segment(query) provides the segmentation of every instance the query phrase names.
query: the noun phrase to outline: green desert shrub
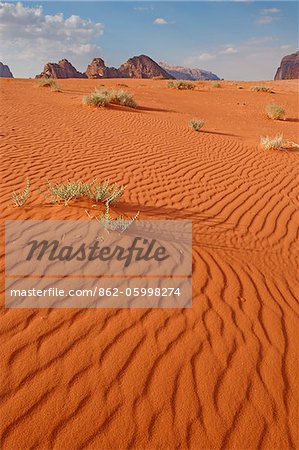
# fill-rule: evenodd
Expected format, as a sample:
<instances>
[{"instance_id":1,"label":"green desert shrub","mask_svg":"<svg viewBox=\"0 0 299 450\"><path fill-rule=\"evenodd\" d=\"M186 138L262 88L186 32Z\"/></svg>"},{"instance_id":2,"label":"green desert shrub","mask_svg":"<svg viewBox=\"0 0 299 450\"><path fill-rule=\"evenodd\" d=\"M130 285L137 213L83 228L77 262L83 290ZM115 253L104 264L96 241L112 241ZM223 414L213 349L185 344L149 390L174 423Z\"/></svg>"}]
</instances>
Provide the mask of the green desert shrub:
<instances>
[{"instance_id":1,"label":"green desert shrub","mask_svg":"<svg viewBox=\"0 0 299 450\"><path fill-rule=\"evenodd\" d=\"M20 207L24 205L29 197L30 197L30 181L31 180L27 179L25 186L23 190L19 192L15 192L15 190L12 194L12 199L14 206Z\"/></svg>"},{"instance_id":2,"label":"green desert shrub","mask_svg":"<svg viewBox=\"0 0 299 450\"><path fill-rule=\"evenodd\" d=\"M265 110L268 118L275 120L284 120L286 115L286 113L285 109L278 105L274 104L270 104L266 106Z\"/></svg>"},{"instance_id":3,"label":"green desert shrub","mask_svg":"<svg viewBox=\"0 0 299 450\"><path fill-rule=\"evenodd\" d=\"M112 90L112 91L108 93L109 101L109 103L116 104L118 104L132 108L137 108L138 105L134 99L132 94L126 91L122 90Z\"/></svg>"},{"instance_id":4,"label":"green desert shrub","mask_svg":"<svg viewBox=\"0 0 299 450\"><path fill-rule=\"evenodd\" d=\"M108 181L104 181L103 183L99 183L95 182L94 184L93 191L93 198L97 201L103 202L107 202L110 204L114 204L118 202L122 196L125 190L125 186L120 185L116 184L111 185L110 186Z\"/></svg>"},{"instance_id":5,"label":"green desert shrub","mask_svg":"<svg viewBox=\"0 0 299 450\"><path fill-rule=\"evenodd\" d=\"M253 91L258 92L271 92L271 88L266 86L254 86L250 89Z\"/></svg>"},{"instance_id":6,"label":"green desert shrub","mask_svg":"<svg viewBox=\"0 0 299 450\"><path fill-rule=\"evenodd\" d=\"M94 178L91 182L87 182L80 180L69 180L66 182L59 182L52 184L49 180L47 186L49 193L50 201L53 203L64 203L65 207L71 200L81 198L86 198L94 200L98 202L107 202L110 204L115 204L122 196L126 186L120 186L115 183L115 184L110 185L108 181L98 182Z\"/></svg>"},{"instance_id":7,"label":"green desert shrub","mask_svg":"<svg viewBox=\"0 0 299 450\"><path fill-rule=\"evenodd\" d=\"M204 125L204 121L200 119L191 119L189 123L189 127L195 131L199 131Z\"/></svg>"},{"instance_id":8,"label":"green desert shrub","mask_svg":"<svg viewBox=\"0 0 299 450\"><path fill-rule=\"evenodd\" d=\"M195 86L195 84L189 81L179 80L173 80L168 82L168 88L176 89L181 90L194 90Z\"/></svg>"},{"instance_id":9,"label":"green desert shrub","mask_svg":"<svg viewBox=\"0 0 299 450\"><path fill-rule=\"evenodd\" d=\"M58 91L61 89L56 81L56 80L49 78L39 78L41 79L37 79L36 82L39 87L47 87L54 91Z\"/></svg>"},{"instance_id":10,"label":"green desert shrub","mask_svg":"<svg viewBox=\"0 0 299 450\"><path fill-rule=\"evenodd\" d=\"M83 97L83 103L89 106L99 107L102 106L106 106L109 104L109 100L107 94L103 91L98 91L98 90L94 92L87 95Z\"/></svg>"},{"instance_id":11,"label":"green desert shrub","mask_svg":"<svg viewBox=\"0 0 299 450\"><path fill-rule=\"evenodd\" d=\"M98 107L102 106L106 106L109 104L117 104L128 107L133 108L137 108L138 106L134 99L132 94L128 92L123 90L101 89L97 89L92 93L83 97L83 103L92 106Z\"/></svg>"},{"instance_id":12,"label":"green desert shrub","mask_svg":"<svg viewBox=\"0 0 299 450\"><path fill-rule=\"evenodd\" d=\"M212 85L213 88L220 88L221 86L222 85L218 82L214 82Z\"/></svg>"},{"instance_id":13,"label":"green desert shrub","mask_svg":"<svg viewBox=\"0 0 299 450\"><path fill-rule=\"evenodd\" d=\"M160 76L153 76L152 79L155 80L163 80L166 78L162 75L158 75Z\"/></svg>"},{"instance_id":14,"label":"green desert shrub","mask_svg":"<svg viewBox=\"0 0 299 450\"><path fill-rule=\"evenodd\" d=\"M282 148L283 136L284 135L281 134L277 135L272 138L268 136L262 136L260 140L260 143L263 149L268 150L276 149L280 149Z\"/></svg>"},{"instance_id":15,"label":"green desert shrub","mask_svg":"<svg viewBox=\"0 0 299 450\"><path fill-rule=\"evenodd\" d=\"M123 216L119 216L116 218L114 220L110 213L110 206L109 202L106 202L106 207L105 212L100 215L101 216L96 216L95 218L106 230L110 231L114 231L123 232L136 220L140 213L140 211L139 211L132 217L126 220Z\"/></svg>"}]
</instances>

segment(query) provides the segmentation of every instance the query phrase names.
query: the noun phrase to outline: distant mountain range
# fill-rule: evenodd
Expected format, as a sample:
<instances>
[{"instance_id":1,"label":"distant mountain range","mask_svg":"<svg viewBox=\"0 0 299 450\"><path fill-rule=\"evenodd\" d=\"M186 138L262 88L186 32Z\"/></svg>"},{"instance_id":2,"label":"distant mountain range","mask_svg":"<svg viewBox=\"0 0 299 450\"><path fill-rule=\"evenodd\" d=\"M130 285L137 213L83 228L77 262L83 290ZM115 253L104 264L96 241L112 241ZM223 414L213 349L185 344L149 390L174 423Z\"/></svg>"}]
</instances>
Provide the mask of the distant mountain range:
<instances>
[{"instance_id":1,"label":"distant mountain range","mask_svg":"<svg viewBox=\"0 0 299 450\"><path fill-rule=\"evenodd\" d=\"M161 67L166 70L168 74L172 75L173 77L177 79L192 80L220 80L220 78L212 72L201 69L195 68L193 69L180 66L172 66L162 62L159 62L160 67Z\"/></svg>"},{"instance_id":2,"label":"distant mountain range","mask_svg":"<svg viewBox=\"0 0 299 450\"><path fill-rule=\"evenodd\" d=\"M84 73L78 72L76 68L68 61L65 58L57 63L47 63L42 73L36 76L36 78L154 78L196 80L219 80L219 77L211 72L200 69L193 69L177 66L173 66L163 63L158 63L146 55L135 56L129 59L118 68L106 66L103 58L94 58L88 66Z\"/></svg>"},{"instance_id":3,"label":"distant mountain range","mask_svg":"<svg viewBox=\"0 0 299 450\"><path fill-rule=\"evenodd\" d=\"M94 58L88 66L85 72L81 73L66 59L62 59L57 63L48 63L44 66L44 70L35 78L94 78L98 79L103 78L150 78L173 79L196 80L219 80L220 78L212 72L196 68L193 69L180 66L174 66L161 62L159 64L149 57L144 54L139 56L135 56L129 59L118 68L106 66L103 58ZM282 60L280 66L277 70L274 78L275 80L292 79L299 79L299 50L298 52L285 56ZM0 77L14 78L8 66L0 62Z\"/></svg>"},{"instance_id":4,"label":"distant mountain range","mask_svg":"<svg viewBox=\"0 0 299 450\"><path fill-rule=\"evenodd\" d=\"M72 64L65 59L62 60L57 63L48 63L46 64L42 73L36 76L36 78L151 78L156 77L168 79L172 79L175 78L156 63L156 62L146 55L140 55L129 59L118 68L106 66L103 59L99 58L94 58L88 66L84 73L78 72Z\"/></svg>"}]
</instances>

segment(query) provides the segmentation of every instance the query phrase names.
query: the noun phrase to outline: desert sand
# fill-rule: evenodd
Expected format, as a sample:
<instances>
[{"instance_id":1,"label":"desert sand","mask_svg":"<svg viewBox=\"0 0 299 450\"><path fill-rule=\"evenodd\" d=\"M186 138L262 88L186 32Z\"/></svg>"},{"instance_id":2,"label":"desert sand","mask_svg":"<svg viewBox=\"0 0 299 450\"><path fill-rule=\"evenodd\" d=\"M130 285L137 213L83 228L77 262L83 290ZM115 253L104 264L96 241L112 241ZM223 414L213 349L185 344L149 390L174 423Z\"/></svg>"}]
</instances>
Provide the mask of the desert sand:
<instances>
[{"instance_id":1,"label":"desert sand","mask_svg":"<svg viewBox=\"0 0 299 450\"><path fill-rule=\"evenodd\" d=\"M70 178L107 179L128 185L123 200L115 210L131 215L141 210L140 219L191 219L193 223L193 309L110 309L104 310L4 309L4 255L1 256L2 290L1 331L1 449L199 449L294 449L297 444L297 385L298 305L296 298L296 239L298 235L298 200L297 181L299 152L295 150L265 151L259 147L260 136L283 133L286 140L298 143L298 81L221 83L221 88L213 88L211 82L198 82L196 91L168 90L166 81L134 79L124 80L59 80L61 93L38 87L33 80L3 79L1 83L2 219L2 245L5 219L88 219L84 211L88 205L81 201L71 203L68 207L47 205L38 190L47 180L58 181ZM95 109L81 105L81 98L101 83L108 87L117 87L120 82L126 84L140 106L139 110L117 107ZM28 176L31 180L32 195L24 207L14 208L11 201L11 191L22 189ZM287 108L287 121L268 120L263 110L271 101ZM204 119L205 127L198 133L188 129L188 121L194 117ZM269 85L275 93L251 92L250 85Z\"/></svg>"}]
</instances>

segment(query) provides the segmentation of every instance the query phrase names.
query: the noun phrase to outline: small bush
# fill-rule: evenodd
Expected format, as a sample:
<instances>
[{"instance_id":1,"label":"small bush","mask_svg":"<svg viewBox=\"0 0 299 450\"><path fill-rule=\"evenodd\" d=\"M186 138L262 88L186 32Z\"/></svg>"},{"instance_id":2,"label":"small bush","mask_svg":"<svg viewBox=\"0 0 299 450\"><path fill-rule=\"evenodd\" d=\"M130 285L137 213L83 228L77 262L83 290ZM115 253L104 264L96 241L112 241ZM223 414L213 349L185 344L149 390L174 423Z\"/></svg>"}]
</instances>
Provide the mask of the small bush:
<instances>
[{"instance_id":1,"label":"small bush","mask_svg":"<svg viewBox=\"0 0 299 450\"><path fill-rule=\"evenodd\" d=\"M102 183L94 183L93 194L93 198L97 201L103 202L107 202L110 204L115 204L122 196L125 190L125 186L120 186L116 184L110 185L109 185L108 181L106 181Z\"/></svg>"},{"instance_id":2,"label":"small bush","mask_svg":"<svg viewBox=\"0 0 299 450\"><path fill-rule=\"evenodd\" d=\"M254 86L250 89L253 91L260 92L271 92L271 88L266 86Z\"/></svg>"},{"instance_id":3,"label":"small bush","mask_svg":"<svg viewBox=\"0 0 299 450\"><path fill-rule=\"evenodd\" d=\"M107 95L104 91L96 91L92 93L83 97L83 103L89 106L100 107L102 106L103 107L108 105L109 103L109 99Z\"/></svg>"},{"instance_id":4,"label":"small bush","mask_svg":"<svg viewBox=\"0 0 299 450\"><path fill-rule=\"evenodd\" d=\"M109 103L116 104L118 104L132 108L137 108L137 104L134 99L132 94L126 91L122 90L112 90L108 95L109 99Z\"/></svg>"},{"instance_id":5,"label":"small bush","mask_svg":"<svg viewBox=\"0 0 299 450\"><path fill-rule=\"evenodd\" d=\"M125 219L123 216L119 216L115 219L114 220L110 214L110 206L108 202L106 204L106 209L104 214L103 212L100 216L96 216L95 219L108 231L114 231L123 232L136 220L140 213L140 211L137 212L133 217L129 219Z\"/></svg>"},{"instance_id":6,"label":"small bush","mask_svg":"<svg viewBox=\"0 0 299 450\"><path fill-rule=\"evenodd\" d=\"M212 85L213 88L220 88L221 86L222 85L218 82L214 82Z\"/></svg>"},{"instance_id":7,"label":"small bush","mask_svg":"<svg viewBox=\"0 0 299 450\"><path fill-rule=\"evenodd\" d=\"M200 119L191 119L189 123L189 127L195 131L199 131L204 125L204 121Z\"/></svg>"},{"instance_id":8,"label":"small bush","mask_svg":"<svg viewBox=\"0 0 299 450\"><path fill-rule=\"evenodd\" d=\"M128 87L128 85L124 83L117 83L117 86L122 87Z\"/></svg>"},{"instance_id":9,"label":"small bush","mask_svg":"<svg viewBox=\"0 0 299 450\"><path fill-rule=\"evenodd\" d=\"M284 135L280 134L278 135L277 135L272 138L268 136L265 136L261 137L260 142L261 145L263 149L267 150L276 149L280 149L282 148L283 136Z\"/></svg>"},{"instance_id":10,"label":"small bush","mask_svg":"<svg viewBox=\"0 0 299 450\"><path fill-rule=\"evenodd\" d=\"M98 90L88 95L83 97L83 103L92 106L98 107L102 106L106 106L109 104L117 104L128 107L133 108L137 108L138 106L134 99L132 94L126 91L122 90L116 90L104 89Z\"/></svg>"},{"instance_id":11,"label":"small bush","mask_svg":"<svg viewBox=\"0 0 299 450\"><path fill-rule=\"evenodd\" d=\"M189 81L179 80L172 80L174 81L169 81L167 86L169 88L181 90L194 90L195 86L195 84Z\"/></svg>"},{"instance_id":12,"label":"small bush","mask_svg":"<svg viewBox=\"0 0 299 450\"><path fill-rule=\"evenodd\" d=\"M27 179L25 187L23 190L24 191L16 192L14 191L12 194L12 199L14 206L20 207L24 205L29 197L30 195L30 181L31 180Z\"/></svg>"},{"instance_id":13,"label":"small bush","mask_svg":"<svg viewBox=\"0 0 299 450\"><path fill-rule=\"evenodd\" d=\"M66 207L71 200L84 197L100 202L107 202L110 204L115 204L122 196L126 186L120 186L116 184L110 185L108 181L101 183L93 179L91 182L85 182L81 180L69 180L66 182L60 182L53 184L48 182L47 186L50 193L49 195L51 203L59 203L63 202Z\"/></svg>"},{"instance_id":14,"label":"small bush","mask_svg":"<svg viewBox=\"0 0 299 450\"><path fill-rule=\"evenodd\" d=\"M265 110L268 118L275 120L284 120L286 115L286 113L285 109L278 105L274 104L270 104L266 106Z\"/></svg>"},{"instance_id":15,"label":"small bush","mask_svg":"<svg viewBox=\"0 0 299 450\"><path fill-rule=\"evenodd\" d=\"M39 78L41 79L37 79L36 82L39 87L48 87L52 89L50 90L56 91L60 91L60 88L56 80L49 78Z\"/></svg>"},{"instance_id":16,"label":"small bush","mask_svg":"<svg viewBox=\"0 0 299 450\"><path fill-rule=\"evenodd\" d=\"M158 75L160 76L153 76L152 79L155 80L162 80L167 79L162 75Z\"/></svg>"}]
</instances>

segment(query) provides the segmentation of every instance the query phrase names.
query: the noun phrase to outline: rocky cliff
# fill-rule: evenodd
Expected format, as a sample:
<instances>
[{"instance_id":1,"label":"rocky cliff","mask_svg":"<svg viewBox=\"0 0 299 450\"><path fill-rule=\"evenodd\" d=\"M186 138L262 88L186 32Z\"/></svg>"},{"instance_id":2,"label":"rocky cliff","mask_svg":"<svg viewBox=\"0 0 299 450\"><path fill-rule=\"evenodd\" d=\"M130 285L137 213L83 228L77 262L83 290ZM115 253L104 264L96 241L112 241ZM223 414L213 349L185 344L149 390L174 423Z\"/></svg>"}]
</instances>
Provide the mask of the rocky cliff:
<instances>
[{"instance_id":1,"label":"rocky cliff","mask_svg":"<svg viewBox=\"0 0 299 450\"><path fill-rule=\"evenodd\" d=\"M175 78L177 79L192 80L219 80L220 78L212 72L201 69L195 68L193 69L180 66L172 66L162 62L159 62L159 65Z\"/></svg>"},{"instance_id":2,"label":"rocky cliff","mask_svg":"<svg viewBox=\"0 0 299 450\"><path fill-rule=\"evenodd\" d=\"M277 70L274 78L275 80L292 79L298 79L299 77L299 50L298 52L288 55L282 58L280 66Z\"/></svg>"},{"instance_id":3,"label":"rocky cliff","mask_svg":"<svg viewBox=\"0 0 299 450\"><path fill-rule=\"evenodd\" d=\"M99 58L94 58L88 66L85 72L86 76L89 78L118 78L122 77L122 73L117 69L113 67L107 67L105 64L103 59Z\"/></svg>"},{"instance_id":4,"label":"rocky cliff","mask_svg":"<svg viewBox=\"0 0 299 450\"><path fill-rule=\"evenodd\" d=\"M70 62L65 59L62 60L57 63L48 63L46 64L42 73L36 76L36 78L145 78L162 77L166 79L171 79L175 78L156 63L156 62L146 55L142 55L131 58L117 69L113 67L107 67L103 59L101 58L94 58L88 66L85 73L78 72L72 65Z\"/></svg>"},{"instance_id":5,"label":"rocky cliff","mask_svg":"<svg viewBox=\"0 0 299 450\"><path fill-rule=\"evenodd\" d=\"M66 59L62 59L57 63L47 63L44 67L44 69L42 73L38 75L36 75L36 78L87 78L86 74L77 71L73 65L67 60Z\"/></svg>"},{"instance_id":6,"label":"rocky cliff","mask_svg":"<svg viewBox=\"0 0 299 450\"><path fill-rule=\"evenodd\" d=\"M149 57L145 55L141 55L139 56L135 56L132 58L128 59L128 61L120 66L118 70L122 73L124 78L145 78L162 77L166 79L173 79L174 77L167 72L161 67L153 60Z\"/></svg>"},{"instance_id":7,"label":"rocky cliff","mask_svg":"<svg viewBox=\"0 0 299 450\"><path fill-rule=\"evenodd\" d=\"M10 70L8 66L3 64L4 63L0 62L0 77L14 78L13 77L13 75Z\"/></svg>"}]
</instances>

